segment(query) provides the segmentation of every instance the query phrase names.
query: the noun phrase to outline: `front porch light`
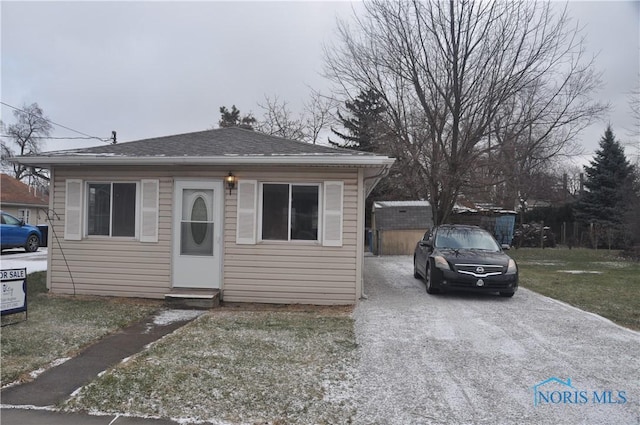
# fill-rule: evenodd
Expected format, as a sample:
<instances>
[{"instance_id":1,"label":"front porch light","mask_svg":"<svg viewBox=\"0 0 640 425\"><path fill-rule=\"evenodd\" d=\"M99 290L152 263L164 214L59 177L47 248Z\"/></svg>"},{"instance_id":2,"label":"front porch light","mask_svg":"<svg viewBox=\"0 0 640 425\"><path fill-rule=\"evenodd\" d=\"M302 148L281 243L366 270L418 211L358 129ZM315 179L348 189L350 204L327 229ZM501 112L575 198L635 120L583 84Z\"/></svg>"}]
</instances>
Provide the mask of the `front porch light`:
<instances>
[{"instance_id":1,"label":"front porch light","mask_svg":"<svg viewBox=\"0 0 640 425\"><path fill-rule=\"evenodd\" d=\"M225 179L226 185L229 191L229 195L231 195L232 190L235 188L236 182L236 178L231 171Z\"/></svg>"}]
</instances>

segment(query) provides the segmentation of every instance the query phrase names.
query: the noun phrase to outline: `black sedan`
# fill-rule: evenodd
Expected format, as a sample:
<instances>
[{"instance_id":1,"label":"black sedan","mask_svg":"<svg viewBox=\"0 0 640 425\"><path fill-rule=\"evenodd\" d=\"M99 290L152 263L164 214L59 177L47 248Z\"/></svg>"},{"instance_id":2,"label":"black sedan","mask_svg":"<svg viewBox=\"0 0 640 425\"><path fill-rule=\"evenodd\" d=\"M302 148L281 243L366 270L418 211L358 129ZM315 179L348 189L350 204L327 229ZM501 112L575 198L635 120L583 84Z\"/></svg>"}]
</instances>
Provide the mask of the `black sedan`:
<instances>
[{"instance_id":1,"label":"black sedan","mask_svg":"<svg viewBox=\"0 0 640 425\"><path fill-rule=\"evenodd\" d=\"M515 261L503 252L502 248L490 233L476 226L458 225L441 225L426 233L423 238L417 243L414 254L414 277L425 279L427 293L433 294L443 290L467 290L483 292L496 292L505 297L512 297L518 288L518 270Z\"/></svg>"}]
</instances>

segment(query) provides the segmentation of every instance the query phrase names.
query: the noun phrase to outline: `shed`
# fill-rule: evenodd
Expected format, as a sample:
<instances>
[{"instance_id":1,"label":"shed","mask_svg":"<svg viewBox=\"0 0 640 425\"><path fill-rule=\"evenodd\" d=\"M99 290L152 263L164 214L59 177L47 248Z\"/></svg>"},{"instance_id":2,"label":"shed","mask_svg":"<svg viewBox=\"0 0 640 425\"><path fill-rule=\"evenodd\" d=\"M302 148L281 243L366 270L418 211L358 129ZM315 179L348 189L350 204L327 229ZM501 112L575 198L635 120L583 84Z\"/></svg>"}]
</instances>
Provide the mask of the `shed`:
<instances>
[{"instance_id":1,"label":"shed","mask_svg":"<svg viewBox=\"0 0 640 425\"><path fill-rule=\"evenodd\" d=\"M362 296L365 198L395 161L387 156L305 143L238 128L223 128L82 149L50 152L13 159L25 165L49 168L51 173L50 203L57 219L51 224L60 242L50 244L47 285L51 292L155 298L210 296L213 292L224 301L241 302L322 304L353 304Z\"/></svg>"},{"instance_id":2,"label":"shed","mask_svg":"<svg viewBox=\"0 0 640 425\"><path fill-rule=\"evenodd\" d=\"M431 204L427 201L378 201L373 204L372 227L372 233L374 252L378 255L408 255L413 253L416 244L423 236L425 232L433 227L432 212Z\"/></svg>"}]
</instances>

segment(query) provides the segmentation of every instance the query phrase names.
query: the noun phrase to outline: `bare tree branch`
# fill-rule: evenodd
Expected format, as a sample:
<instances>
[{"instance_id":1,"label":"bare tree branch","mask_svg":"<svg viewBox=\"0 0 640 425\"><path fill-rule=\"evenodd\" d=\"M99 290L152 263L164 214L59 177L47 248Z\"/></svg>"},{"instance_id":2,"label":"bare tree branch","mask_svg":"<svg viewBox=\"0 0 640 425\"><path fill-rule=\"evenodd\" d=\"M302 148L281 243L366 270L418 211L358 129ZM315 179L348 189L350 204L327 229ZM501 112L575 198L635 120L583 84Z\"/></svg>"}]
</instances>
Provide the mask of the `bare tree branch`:
<instances>
[{"instance_id":1,"label":"bare tree branch","mask_svg":"<svg viewBox=\"0 0 640 425\"><path fill-rule=\"evenodd\" d=\"M37 179L48 181L48 177L45 170L37 169L13 162L8 161L15 156L31 155L40 153L43 138L50 136L53 126L36 102L30 105L24 105L22 109L13 111L16 122L7 126L0 122L2 129L8 140L3 140L1 144L1 161L3 168L11 169L12 176L19 180L32 176Z\"/></svg>"},{"instance_id":2,"label":"bare tree branch","mask_svg":"<svg viewBox=\"0 0 640 425\"><path fill-rule=\"evenodd\" d=\"M585 58L580 30L571 24L565 10L556 11L549 2L510 1L506 2L487 2L467 0L390 2L383 0L374 0L365 4L365 16L356 17L353 30L344 21L338 24L339 44L325 49L326 63L325 74L339 85L345 96L368 89L377 91L386 102L387 118L395 130L395 150L409 168L418 166L421 170L412 185L428 189L436 224L446 221L459 193L474 186L479 175L484 175L483 184L487 185L510 179L506 171L517 169L515 185L508 196L516 198L521 175L570 148L578 133L604 110L606 106L591 102L590 95L600 84L598 73L593 72L592 61ZM497 160L505 162L501 173L492 173Z\"/></svg>"}]
</instances>

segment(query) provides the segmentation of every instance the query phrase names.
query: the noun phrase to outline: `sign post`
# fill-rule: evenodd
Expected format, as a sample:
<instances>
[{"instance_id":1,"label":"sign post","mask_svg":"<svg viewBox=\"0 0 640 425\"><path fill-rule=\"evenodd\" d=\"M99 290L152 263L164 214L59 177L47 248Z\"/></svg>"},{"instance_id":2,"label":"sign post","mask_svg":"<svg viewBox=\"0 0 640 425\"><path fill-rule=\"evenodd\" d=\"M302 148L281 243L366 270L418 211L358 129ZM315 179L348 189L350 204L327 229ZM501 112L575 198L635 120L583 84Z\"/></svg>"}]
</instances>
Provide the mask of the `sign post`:
<instances>
[{"instance_id":1,"label":"sign post","mask_svg":"<svg viewBox=\"0 0 640 425\"><path fill-rule=\"evenodd\" d=\"M2 316L21 312L25 312L25 321L28 314L27 309L27 277L26 268L19 269L1 270L0 273L1 288L0 295L0 308Z\"/></svg>"}]
</instances>

